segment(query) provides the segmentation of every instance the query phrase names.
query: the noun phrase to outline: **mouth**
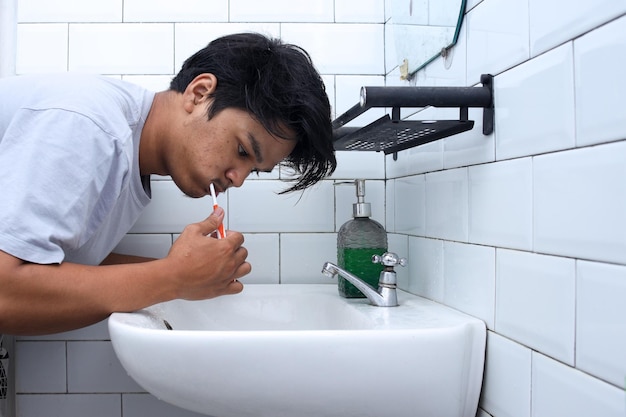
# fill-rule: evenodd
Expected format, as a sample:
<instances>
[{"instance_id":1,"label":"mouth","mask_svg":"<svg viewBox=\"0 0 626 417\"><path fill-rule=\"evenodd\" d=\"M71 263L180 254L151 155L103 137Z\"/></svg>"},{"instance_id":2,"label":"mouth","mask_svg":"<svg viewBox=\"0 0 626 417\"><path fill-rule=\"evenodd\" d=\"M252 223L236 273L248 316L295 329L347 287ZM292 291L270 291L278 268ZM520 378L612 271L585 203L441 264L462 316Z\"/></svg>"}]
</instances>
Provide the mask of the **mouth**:
<instances>
[{"instance_id":1,"label":"mouth","mask_svg":"<svg viewBox=\"0 0 626 417\"><path fill-rule=\"evenodd\" d=\"M225 192L226 190L217 182L213 182L214 187L216 196ZM205 191L206 193L206 195L211 195L210 188L210 186L211 185L207 186Z\"/></svg>"}]
</instances>

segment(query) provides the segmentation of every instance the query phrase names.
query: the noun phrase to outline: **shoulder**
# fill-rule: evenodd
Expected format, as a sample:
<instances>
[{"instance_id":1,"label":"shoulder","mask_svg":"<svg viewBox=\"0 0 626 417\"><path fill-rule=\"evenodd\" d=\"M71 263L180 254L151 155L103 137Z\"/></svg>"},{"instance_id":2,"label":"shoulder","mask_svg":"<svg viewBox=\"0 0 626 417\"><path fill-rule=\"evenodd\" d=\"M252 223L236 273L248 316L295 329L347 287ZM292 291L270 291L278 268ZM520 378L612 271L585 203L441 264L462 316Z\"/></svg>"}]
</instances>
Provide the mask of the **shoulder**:
<instances>
[{"instance_id":1,"label":"shoulder","mask_svg":"<svg viewBox=\"0 0 626 417\"><path fill-rule=\"evenodd\" d=\"M15 109L43 110L54 109L67 111L82 115L103 126L132 125L136 124L140 119L146 100L151 100L154 94L139 86L113 78L95 75L66 73L62 74L18 76L0 81L0 94L12 101Z\"/></svg>"}]
</instances>

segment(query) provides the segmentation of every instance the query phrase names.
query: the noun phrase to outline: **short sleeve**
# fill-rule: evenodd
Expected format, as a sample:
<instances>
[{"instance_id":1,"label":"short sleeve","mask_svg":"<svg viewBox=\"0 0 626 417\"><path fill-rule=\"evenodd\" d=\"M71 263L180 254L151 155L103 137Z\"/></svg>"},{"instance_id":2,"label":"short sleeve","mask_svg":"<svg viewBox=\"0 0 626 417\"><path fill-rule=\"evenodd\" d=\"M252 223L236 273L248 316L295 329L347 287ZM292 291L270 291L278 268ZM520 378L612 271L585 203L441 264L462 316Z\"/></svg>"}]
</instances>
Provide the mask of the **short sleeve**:
<instances>
[{"instance_id":1,"label":"short sleeve","mask_svg":"<svg viewBox=\"0 0 626 417\"><path fill-rule=\"evenodd\" d=\"M130 163L124 151L125 142L112 134L85 115L73 110L53 109L21 109L15 115L0 142L0 195L2 199L0 206L0 249L23 260L42 264L63 262L65 250L77 248L89 239L115 202L126 182Z\"/></svg>"}]
</instances>

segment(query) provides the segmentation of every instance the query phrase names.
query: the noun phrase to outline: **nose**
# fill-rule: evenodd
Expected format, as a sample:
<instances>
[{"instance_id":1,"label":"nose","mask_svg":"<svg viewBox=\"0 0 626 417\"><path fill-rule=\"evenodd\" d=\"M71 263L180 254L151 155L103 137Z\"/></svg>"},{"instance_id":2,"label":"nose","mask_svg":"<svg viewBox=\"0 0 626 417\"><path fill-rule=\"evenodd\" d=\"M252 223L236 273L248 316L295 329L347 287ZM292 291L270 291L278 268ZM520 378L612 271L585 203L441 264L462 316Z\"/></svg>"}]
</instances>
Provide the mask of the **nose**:
<instances>
[{"instance_id":1,"label":"nose","mask_svg":"<svg viewBox=\"0 0 626 417\"><path fill-rule=\"evenodd\" d=\"M232 186L237 187L241 187L248 176L252 170L242 167L238 167L227 170L226 175L227 179L231 182Z\"/></svg>"}]
</instances>

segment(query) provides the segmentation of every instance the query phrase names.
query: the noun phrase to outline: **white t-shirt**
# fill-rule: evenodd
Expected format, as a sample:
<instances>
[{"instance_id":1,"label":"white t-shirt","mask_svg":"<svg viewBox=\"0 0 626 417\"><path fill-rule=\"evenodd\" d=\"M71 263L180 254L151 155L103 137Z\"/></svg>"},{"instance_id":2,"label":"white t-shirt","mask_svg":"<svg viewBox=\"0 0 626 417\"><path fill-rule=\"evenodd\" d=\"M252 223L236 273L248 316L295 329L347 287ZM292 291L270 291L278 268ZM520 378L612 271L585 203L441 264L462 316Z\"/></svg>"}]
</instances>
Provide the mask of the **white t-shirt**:
<instances>
[{"instance_id":1,"label":"white t-shirt","mask_svg":"<svg viewBox=\"0 0 626 417\"><path fill-rule=\"evenodd\" d=\"M87 75L60 74L51 76L22 76L0 79L0 250L26 261L43 264L58 263L65 261L95 265L104 259L133 225L150 200L149 177L140 177L138 152L141 132L155 94L137 86L110 78Z\"/></svg>"}]
</instances>

